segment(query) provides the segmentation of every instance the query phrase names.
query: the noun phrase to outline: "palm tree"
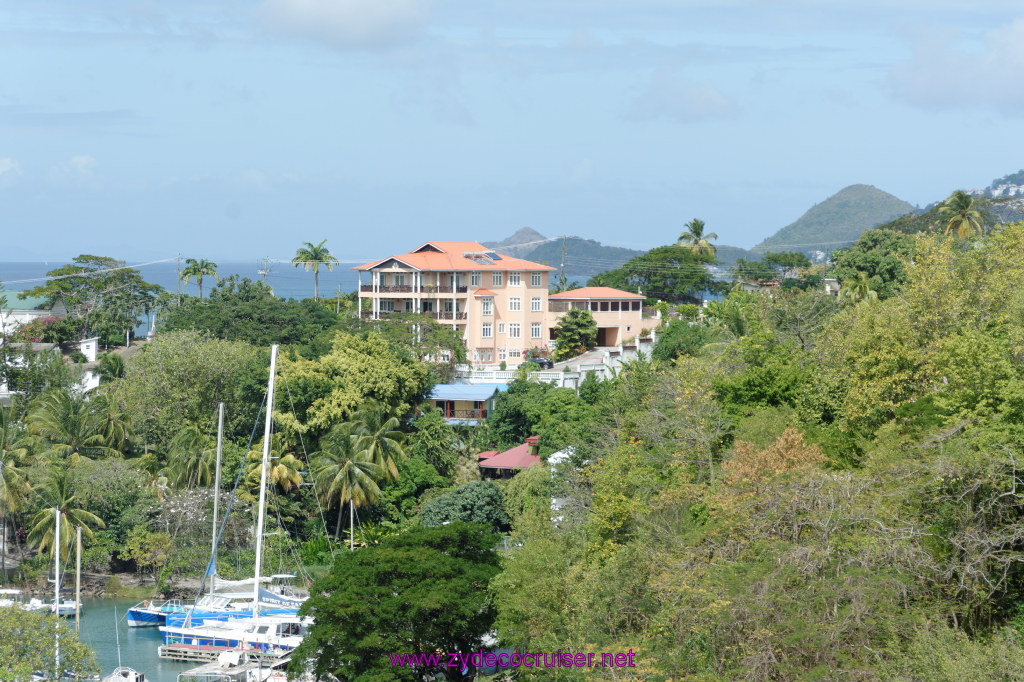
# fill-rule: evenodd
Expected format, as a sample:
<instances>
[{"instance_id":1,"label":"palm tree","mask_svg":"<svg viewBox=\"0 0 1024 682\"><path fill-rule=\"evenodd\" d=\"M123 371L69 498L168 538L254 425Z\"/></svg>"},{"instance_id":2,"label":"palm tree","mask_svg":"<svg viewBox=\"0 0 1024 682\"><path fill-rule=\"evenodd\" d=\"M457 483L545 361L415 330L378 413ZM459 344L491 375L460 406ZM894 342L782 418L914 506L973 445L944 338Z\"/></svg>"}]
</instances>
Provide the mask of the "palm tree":
<instances>
[{"instance_id":1,"label":"palm tree","mask_svg":"<svg viewBox=\"0 0 1024 682\"><path fill-rule=\"evenodd\" d=\"M385 472L378 464L373 462L364 442L365 436L356 435L353 423L336 424L322 440L321 448L314 456L314 468L322 502L329 508L336 502L339 511L336 526L335 538L340 536L341 510L346 502L350 507L350 547L354 549L353 523L355 506L365 507L375 504L381 494L377 482Z\"/></svg>"},{"instance_id":2,"label":"palm tree","mask_svg":"<svg viewBox=\"0 0 1024 682\"><path fill-rule=\"evenodd\" d=\"M299 487L303 481L302 470L305 468L302 461L291 453L280 433L274 433L271 437L271 444L268 456L268 481L273 485L278 485L286 492ZM246 484L253 489L258 489L261 478L261 471L260 467L262 460L263 439L259 440L247 455L247 459L249 470L246 476Z\"/></svg>"},{"instance_id":3,"label":"palm tree","mask_svg":"<svg viewBox=\"0 0 1024 682\"><path fill-rule=\"evenodd\" d=\"M173 437L170 443L168 457L169 463L165 470L168 481L176 487L191 488L197 486L209 486L213 481L213 468L215 453L211 439L193 424L187 426Z\"/></svg>"},{"instance_id":4,"label":"palm tree","mask_svg":"<svg viewBox=\"0 0 1024 682\"><path fill-rule=\"evenodd\" d=\"M126 367L124 360L120 354L108 352L99 357L99 362L97 366L97 372L101 379L106 382L111 382L125 375Z\"/></svg>"},{"instance_id":5,"label":"palm tree","mask_svg":"<svg viewBox=\"0 0 1024 682\"><path fill-rule=\"evenodd\" d=\"M72 476L67 469L57 467L51 472L51 477L36 489L43 501L43 506L30 521L31 529L28 536L29 543L37 546L41 553L49 548L52 556L54 545L55 510L59 510L61 517L61 532L59 540L63 556L69 556L74 529L81 527L83 536L89 539L94 538L90 525L105 529L105 524L98 516L80 508L79 504L74 494Z\"/></svg>"},{"instance_id":6,"label":"palm tree","mask_svg":"<svg viewBox=\"0 0 1024 682\"><path fill-rule=\"evenodd\" d=\"M186 267L182 269L180 274L183 283L187 285L190 279L195 279L199 288L200 298L203 299L203 278L206 276L213 276L219 283L220 281L216 268L219 266L214 262L203 259L196 260L190 258L185 261Z\"/></svg>"},{"instance_id":7,"label":"palm tree","mask_svg":"<svg viewBox=\"0 0 1024 682\"><path fill-rule=\"evenodd\" d=\"M976 206L975 199L962 190L956 190L938 209L938 215L947 216L945 234L948 235L955 230L959 239L964 239L974 233L982 235L982 217Z\"/></svg>"},{"instance_id":8,"label":"palm tree","mask_svg":"<svg viewBox=\"0 0 1024 682\"><path fill-rule=\"evenodd\" d=\"M103 394L92 396L89 402L91 410L100 422L100 431L109 447L119 452L124 452L133 434L127 415L114 400Z\"/></svg>"},{"instance_id":9,"label":"palm tree","mask_svg":"<svg viewBox=\"0 0 1024 682\"><path fill-rule=\"evenodd\" d=\"M323 239L319 244L315 245L310 242L304 242L302 247L298 249L292 261L293 266L298 267L302 265L307 272L312 270L314 275L314 299L318 299L318 271L321 264L325 264L329 271L333 271L333 266L339 264L338 259L333 256L325 246L327 240Z\"/></svg>"},{"instance_id":10,"label":"palm tree","mask_svg":"<svg viewBox=\"0 0 1024 682\"><path fill-rule=\"evenodd\" d=\"M0 548L0 573L6 569L5 561L7 546L7 515L19 511L26 498L29 488L28 484L24 477L21 467L28 452L23 432L14 424L9 407L0 407Z\"/></svg>"},{"instance_id":11,"label":"palm tree","mask_svg":"<svg viewBox=\"0 0 1024 682\"><path fill-rule=\"evenodd\" d=\"M677 244L681 246L685 246L698 255L709 255L714 257L717 248L708 240L717 239L718 235L712 232L705 233L705 224L703 220L696 218L685 224L686 230L680 234Z\"/></svg>"},{"instance_id":12,"label":"palm tree","mask_svg":"<svg viewBox=\"0 0 1024 682\"><path fill-rule=\"evenodd\" d=\"M385 479L397 480L398 476L396 461L404 460L405 454L401 444L404 440L405 434L398 430L400 423L398 419L391 415L390 411L376 401L370 400L354 415L353 432L363 437L362 448L367 452L369 459L381 468Z\"/></svg>"},{"instance_id":13,"label":"palm tree","mask_svg":"<svg viewBox=\"0 0 1024 682\"><path fill-rule=\"evenodd\" d=\"M840 300L845 302L858 303L865 301L877 301L877 292L871 289L870 285L870 281L865 272L860 271L855 280L847 280L843 285L840 292Z\"/></svg>"},{"instance_id":14,"label":"palm tree","mask_svg":"<svg viewBox=\"0 0 1024 682\"><path fill-rule=\"evenodd\" d=\"M50 444L49 454L69 459L72 466L76 465L81 457L89 458L121 455L119 451L111 447L104 433L105 420L95 410L94 406L80 397L74 396L66 390L54 390L44 395L29 415L28 425L31 432L40 436Z\"/></svg>"}]
</instances>

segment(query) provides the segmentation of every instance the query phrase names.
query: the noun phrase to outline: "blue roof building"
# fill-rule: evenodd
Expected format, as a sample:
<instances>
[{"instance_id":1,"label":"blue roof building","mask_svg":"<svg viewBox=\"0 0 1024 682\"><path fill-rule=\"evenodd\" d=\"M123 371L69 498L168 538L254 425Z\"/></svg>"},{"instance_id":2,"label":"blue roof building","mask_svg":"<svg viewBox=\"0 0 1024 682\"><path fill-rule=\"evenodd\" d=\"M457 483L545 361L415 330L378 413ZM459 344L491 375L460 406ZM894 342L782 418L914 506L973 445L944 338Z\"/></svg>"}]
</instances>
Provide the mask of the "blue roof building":
<instances>
[{"instance_id":1,"label":"blue roof building","mask_svg":"<svg viewBox=\"0 0 1024 682\"><path fill-rule=\"evenodd\" d=\"M494 409L494 404L497 396L508 388L505 383L483 383L479 384L439 384L435 386L428 399L432 405L441 411L449 425L465 424L473 426L486 419L490 411Z\"/></svg>"}]
</instances>

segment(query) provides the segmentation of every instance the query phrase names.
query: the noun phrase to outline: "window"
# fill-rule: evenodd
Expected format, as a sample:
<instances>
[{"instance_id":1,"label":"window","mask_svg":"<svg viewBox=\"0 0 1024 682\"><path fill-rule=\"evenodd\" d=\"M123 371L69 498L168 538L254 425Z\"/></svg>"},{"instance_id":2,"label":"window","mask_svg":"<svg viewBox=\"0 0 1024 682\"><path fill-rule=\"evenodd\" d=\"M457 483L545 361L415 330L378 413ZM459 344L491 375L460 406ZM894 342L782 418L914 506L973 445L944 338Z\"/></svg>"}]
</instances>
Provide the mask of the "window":
<instances>
[{"instance_id":1,"label":"window","mask_svg":"<svg viewBox=\"0 0 1024 682\"><path fill-rule=\"evenodd\" d=\"M492 286L501 286L503 282L503 272L493 272L492 275Z\"/></svg>"},{"instance_id":2,"label":"window","mask_svg":"<svg viewBox=\"0 0 1024 682\"><path fill-rule=\"evenodd\" d=\"M394 285L399 286L404 286L406 282L406 277L404 273L396 273L393 275L394 281Z\"/></svg>"},{"instance_id":3,"label":"window","mask_svg":"<svg viewBox=\"0 0 1024 682\"><path fill-rule=\"evenodd\" d=\"M532 297L531 300L531 312L541 312L542 308L541 307L541 297Z\"/></svg>"},{"instance_id":4,"label":"window","mask_svg":"<svg viewBox=\"0 0 1024 682\"><path fill-rule=\"evenodd\" d=\"M542 276L540 272L531 273L531 286L538 287L542 286Z\"/></svg>"},{"instance_id":5,"label":"window","mask_svg":"<svg viewBox=\"0 0 1024 682\"><path fill-rule=\"evenodd\" d=\"M507 359L506 358L506 349L504 348L499 348L498 351L498 357L499 361Z\"/></svg>"},{"instance_id":6,"label":"window","mask_svg":"<svg viewBox=\"0 0 1024 682\"><path fill-rule=\"evenodd\" d=\"M492 323L483 323L482 330L481 334L482 338L492 338L493 334L492 333L493 330Z\"/></svg>"},{"instance_id":7,"label":"window","mask_svg":"<svg viewBox=\"0 0 1024 682\"><path fill-rule=\"evenodd\" d=\"M471 272L471 286L477 287L480 286L481 280L481 272Z\"/></svg>"},{"instance_id":8,"label":"window","mask_svg":"<svg viewBox=\"0 0 1024 682\"><path fill-rule=\"evenodd\" d=\"M382 312L394 312L394 300L388 299L380 299L379 310Z\"/></svg>"},{"instance_id":9,"label":"window","mask_svg":"<svg viewBox=\"0 0 1024 682\"><path fill-rule=\"evenodd\" d=\"M509 297L509 311L517 312L521 310L521 298L517 297Z\"/></svg>"},{"instance_id":10,"label":"window","mask_svg":"<svg viewBox=\"0 0 1024 682\"><path fill-rule=\"evenodd\" d=\"M493 299L488 297L482 298L482 316L489 316L493 315Z\"/></svg>"},{"instance_id":11,"label":"window","mask_svg":"<svg viewBox=\"0 0 1024 682\"><path fill-rule=\"evenodd\" d=\"M444 312L447 313L452 313L453 311L453 301L449 300L445 300L444 303Z\"/></svg>"},{"instance_id":12,"label":"window","mask_svg":"<svg viewBox=\"0 0 1024 682\"><path fill-rule=\"evenodd\" d=\"M509 323L509 338L521 338L521 325L518 323Z\"/></svg>"},{"instance_id":13,"label":"window","mask_svg":"<svg viewBox=\"0 0 1024 682\"><path fill-rule=\"evenodd\" d=\"M505 333L505 323L501 322L503 323L498 323L497 331L500 335Z\"/></svg>"},{"instance_id":14,"label":"window","mask_svg":"<svg viewBox=\"0 0 1024 682\"><path fill-rule=\"evenodd\" d=\"M521 357L521 349L509 349L508 354L510 358L517 358Z\"/></svg>"},{"instance_id":15,"label":"window","mask_svg":"<svg viewBox=\"0 0 1024 682\"><path fill-rule=\"evenodd\" d=\"M517 272L509 272L509 286L521 286L521 273Z\"/></svg>"},{"instance_id":16,"label":"window","mask_svg":"<svg viewBox=\"0 0 1024 682\"><path fill-rule=\"evenodd\" d=\"M537 339L541 338L541 327L542 327L541 323L531 323L531 339Z\"/></svg>"}]
</instances>

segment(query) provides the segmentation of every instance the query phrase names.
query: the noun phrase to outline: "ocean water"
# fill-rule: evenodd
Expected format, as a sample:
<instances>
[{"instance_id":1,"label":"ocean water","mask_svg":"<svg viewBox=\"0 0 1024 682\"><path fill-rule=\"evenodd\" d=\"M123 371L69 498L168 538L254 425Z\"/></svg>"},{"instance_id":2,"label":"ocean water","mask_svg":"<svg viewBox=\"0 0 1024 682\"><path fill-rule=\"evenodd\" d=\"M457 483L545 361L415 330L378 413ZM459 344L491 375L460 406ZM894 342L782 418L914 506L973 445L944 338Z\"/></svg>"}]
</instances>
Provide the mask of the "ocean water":
<instances>
[{"instance_id":1,"label":"ocean water","mask_svg":"<svg viewBox=\"0 0 1024 682\"><path fill-rule=\"evenodd\" d=\"M265 281L279 297L300 299L313 297L314 283L313 273L287 263L271 262ZM10 291L24 291L44 283L47 272L63 266L64 262L0 262L0 288ZM358 274L351 269L354 263L336 266L332 272L322 267L319 274L319 292L322 299L336 296L339 289L345 294L355 291L358 285ZM127 265L136 267L147 282L159 285L168 291L177 291L177 266L175 262L139 263L129 261ZM218 264L218 274L223 278L234 274L254 280L263 280L263 275L259 272L263 267L263 262L224 262ZM182 293L198 295L198 286L194 281L182 285ZM204 281L204 296L217 284L215 278L206 277Z\"/></svg>"}]
</instances>

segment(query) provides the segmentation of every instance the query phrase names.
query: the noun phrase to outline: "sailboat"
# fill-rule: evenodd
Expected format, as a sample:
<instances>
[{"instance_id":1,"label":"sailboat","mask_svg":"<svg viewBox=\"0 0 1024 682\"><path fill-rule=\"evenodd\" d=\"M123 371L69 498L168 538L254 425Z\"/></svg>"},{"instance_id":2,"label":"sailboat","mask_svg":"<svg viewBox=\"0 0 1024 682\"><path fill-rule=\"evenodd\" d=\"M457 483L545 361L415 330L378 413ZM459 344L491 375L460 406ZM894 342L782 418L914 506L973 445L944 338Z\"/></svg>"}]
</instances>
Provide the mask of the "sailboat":
<instances>
[{"instance_id":1,"label":"sailboat","mask_svg":"<svg viewBox=\"0 0 1024 682\"><path fill-rule=\"evenodd\" d=\"M122 665L119 638L119 634L117 614L117 608L115 604L114 611L115 632L118 660L118 665L109 675L102 677L101 682L145 682L145 674L130 667Z\"/></svg>"},{"instance_id":2,"label":"sailboat","mask_svg":"<svg viewBox=\"0 0 1024 682\"><path fill-rule=\"evenodd\" d=\"M186 621L194 625L199 625L209 620L224 620L234 617L252 615L252 605L248 592L229 590L249 586L252 581L228 581L220 585L220 592L215 589L213 563L208 571L210 579L210 592L202 596L194 604L172 599L161 602L146 600L130 608L125 619L130 627L142 627L167 625L169 616L171 625L180 625ZM279 612L286 614L294 611L304 600L293 593L284 578L294 578L294 576L272 575L267 590L260 590L260 601L262 605L279 607L286 610ZM220 491L224 414L224 403L220 403L218 411L218 429L214 491ZM218 514L218 499L215 492L214 501L211 557L215 557L217 546Z\"/></svg>"},{"instance_id":3,"label":"sailboat","mask_svg":"<svg viewBox=\"0 0 1024 682\"><path fill-rule=\"evenodd\" d=\"M202 622L196 622L198 614L192 612L168 616L166 624L160 628L165 646L211 652L237 649L265 654L281 654L292 650L301 643L311 619L297 617L298 604L286 608L265 610L261 608L265 591L259 585L265 580L261 576L268 465L273 413L273 404L278 348L276 344L272 347L269 377L258 511L255 536L256 542L254 578L252 588L251 611L234 613L228 612L204 617Z\"/></svg>"},{"instance_id":4,"label":"sailboat","mask_svg":"<svg viewBox=\"0 0 1024 682\"><path fill-rule=\"evenodd\" d=\"M22 607L26 610L32 611L41 610L48 610L59 616L70 617L75 615L76 607L80 608L75 600L62 598L60 587L61 583L60 564L60 535L61 513L59 509L54 509L55 515L54 544L55 555L54 566L54 575L55 591L53 603L47 603L38 598L32 598Z\"/></svg>"}]
</instances>

